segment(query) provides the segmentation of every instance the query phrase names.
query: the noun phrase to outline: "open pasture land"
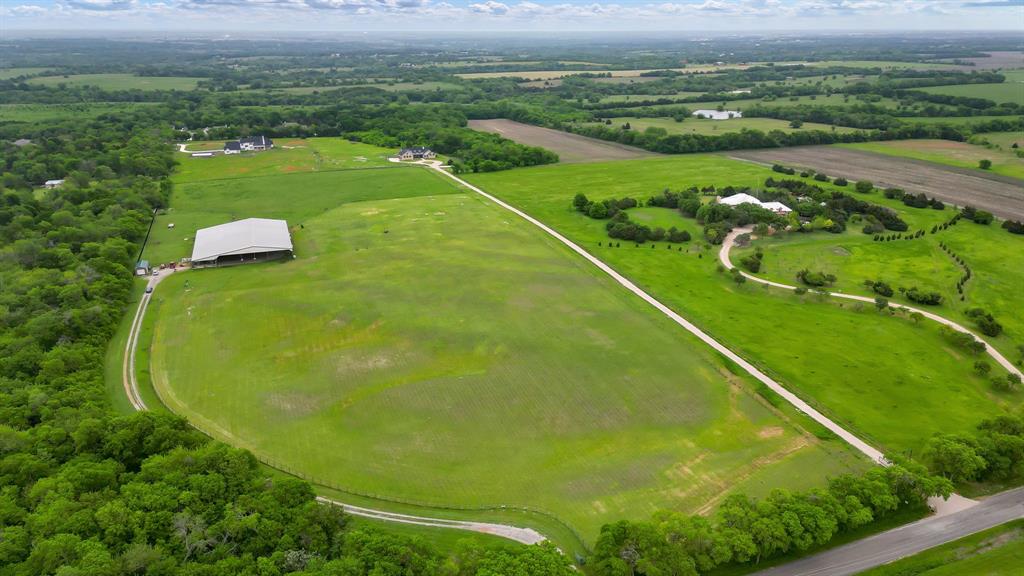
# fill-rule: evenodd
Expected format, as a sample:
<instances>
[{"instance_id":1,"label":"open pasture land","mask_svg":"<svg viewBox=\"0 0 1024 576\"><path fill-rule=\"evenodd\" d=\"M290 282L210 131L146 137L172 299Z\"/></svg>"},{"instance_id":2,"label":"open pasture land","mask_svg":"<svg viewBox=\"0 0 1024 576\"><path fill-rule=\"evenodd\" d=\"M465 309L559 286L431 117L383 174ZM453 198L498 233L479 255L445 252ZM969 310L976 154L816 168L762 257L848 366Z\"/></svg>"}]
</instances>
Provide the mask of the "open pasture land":
<instances>
[{"instance_id":1,"label":"open pasture land","mask_svg":"<svg viewBox=\"0 0 1024 576\"><path fill-rule=\"evenodd\" d=\"M865 103L854 97L848 97L842 94L837 93L829 95L816 95L785 97L768 100L753 98L745 98L730 100L709 100L698 102L689 102L677 104L663 104L650 106L651 110L661 107L671 107L675 108L682 105L691 110L704 109L716 109L721 106L729 110L738 110L742 111L752 106L785 107L801 105L817 106L847 107ZM889 98L884 98L870 104L888 108L895 108L900 104L896 100ZM629 106L625 102L623 106Z\"/></svg>"},{"instance_id":2,"label":"open pasture land","mask_svg":"<svg viewBox=\"0 0 1024 576\"><path fill-rule=\"evenodd\" d=\"M695 134L712 136L749 129L759 130L765 132L776 130L788 133L792 132L817 130L828 131L833 131L833 126L825 124L806 122L799 128L792 128L789 121L767 118L738 118L726 120L714 120L698 118L692 116L679 123L672 118L659 117L655 118L644 118L622 117L611 118L613 127L621 127L627 123L633 131L642 131L650 127L665 129L670 134ZM854 132L856 129L845 127L834 127L836 132Z\"/></svg>"},{"instance_id":3,"label":"open pasture land","mask_svg":"<svg viewBox=\"0 0 1024 576\"><path fill-rule=\"evenodd\" d=\"M388 196L388 188L408 189L407 196L436 194L447 190L439 178L427 179L417 178L410 172L419 168L395 165L377 170L341 170L274 175L255 178L236 178L183 182L176 181L169 208L158 215L143 255L152 263L166 263L190 256L196 231L201 228L250 217L287 219L290 225L300 225L305 220L341 204Z\"/></svg>"},{"instance_id":4,"label":"open pasture land","mask_svg":"<svg viewBox=\"0 0 1024 576\"><path fill-rule=\"evenodd\" d=\"M63 84L70 86L93 86L105 90L193 90L201 78L187 77L149 77L120 73L110 73L108 74L84 74L64 76L46 76L29 79L27 83L49 86L56 86Z\"/></svg>"},{"instance_id":5,"label":"open pasture land","mask_svg":"<svg viewBox=\"0 0 1024 576\"><path fill-rule=\"evenodd\" d=\"M1010 143L1008 143L1005 150L988 149L982 146L946 140L904 140L900 141L872 142L843 145L843 147L901 157L911 158L968 169L978 169L980 159L989 159L992 163L990 170L993 173L1015 178L1022 179L1021 185L1024 186L1024 159L1017 156L1010 151ZM1024 135L1017 133L1017 139L1024 140Z\"/></svg>"},{"instance_id":6,"label":"open pasture land","mask_svg":"<svg viewBox=\"0 0 1024 576\"><path fill-rule=\"evenodd\" d=\"M1024 81L1008 79L1002 83L971 84L925 87L918 90L932 94L940 94L952 96L989 99L997 103L1015 103L1019 105L1024 105Z\"/></svg>"},{"instance_id":7,"label":"open pasture land","mask_svg":"<svg viewBox=\"0 0 1024 576\"><path fill-rule=\"evenodd\" d=\"M630 102L652 101L661 99L674 100L679 100L702 95L702 92L680 92L673 94L621 94L602 97L600 101L602 103L617 102L621 103Z\"/></svg>"},{"instance_id":8,"label":"open pasture land","mask_svg":"<svg viewBox=\"0 0 1024 576\"><path fill-rule=\"evenodd\" d=\"M972 363L944 341L937 324L878 314L869 306L861 308L847 302L767 288L749 283L737 286L728 274L717 271L717 247L705 247L698 236L681 252L659 244L609 246L604 221L590 219L572 210L573 196L580 192L595 200L628 196L642 200L663 190L709 185L760 186L768 176L779 176L768 169L714 155L690 155L593 164L558 165L465 176L473 183L511 203L568 236L769 374L837 421L888 453L911 450L916 454L934 432L967 432L983 419L1020 404L993 393L988 380L973 374ZM666 208L665 213L681 223L693 222Z\"/></svg>"},{"instance_id":9,"label":"open pasture land","mask_svg":"<svg viewBox=\"0 0 1024 576\"><path fill-rule=\"evenodd\" d=\"M469 127L476 130L494 133L523 144L542 147L557 153L562 163L590 162L608 160L632 159L657 155L656 153L620 144L603 141L565 132L502 119L469 121Z\"/></svg>"},{"instance_id":10,"label":"open pasture land","mask_svg":"<svg viewBox=\"0 0 1024 576\"><path fill-rule=\"evenodd\" d=\"M182 154L176 154L179 165L174 177L175 182L181 182L257 176L355 168L383 167L388 165L387 157L397 151L351 141L341 138L310 138L306 139L279 139L274 141L275 148L268 151L195 158Z\"/></svg>"},{"instance_id":11,"label":"open pasture land","mask_svg":"<svg viewBox=\"0 0 1024 576\"><path fill-rule=\"evenodd\" d=\"M125 113L136 110L144 106L155 106L157 103L92 103L70 104L0 104L0 122L32 122L73 118L82 119L90 119L107 113Z\"/></svg>"},{"instance_id":12,"label":"open pasture land","mask_svg":"<svg viewBox=\"0 0 1024 576\"><path fill-rule=\"evenodd\" d=\"M1019 220L1024 219L1024 188L1017 179L991 174L978 170L944 166L936 163L835 146L808 146L767 150L729 152L728 156L767 164L778 163L788 166L813 169L825 173L831 177L842 176L850 180L868 180L880 187L897 187L913 194L922 193L959 206L970 205L993 213L1003 218Z\"/></svg>"},{"instance_id":13,"label":"open pasture land","mask_svg":"<svg viewBox=\"0 0 1024 576\"><path fill-rule=\"evenodd\" d=\"M7 80L21 76L38 74L47 71L49 68L35 67L21 67L19 68L0 68L0 80Z\"/></svg>"},{"instance_id":14,"label":"open pasture land","mask_svg":"<svg viewBox=\"0 0 1024 576\"><path fill-rule=\"evenodd\" d=\"M1018 149L1024 148L1024 131L1013 131L1009 132L996 132L982 133L975 135L983 138L993 145L1005 151L1010 151L1015 149L1013 147L1015 143Z\"/></svg>"},{"instance_id":15,"label":"open pasture land","mask_svg":"<svg viewBox=\"0 0 1024 576\"><path fill-rule=\"evenodd\" d=\"M612 78L639 78L645 73L668 70L684 73L697 73L712 72L722 70L742 70L750 67L750 64L733 64L717 65L709 64L707 65L695 65L682 68L668 68L621 70L582 69L572 70L555 70L496 72L484 72L456 74L456 76L467 79L514 77L532 81L537 80L551 80L573 75L605 73L610 74Z\"/></svg>"},{"instance_id":16,"label":"open pasture land","mask_svg":"<svg viewBox=\"0 0 1024 576\"><path fill-rule=\"evenodd\" d=\"M968 58L961 59L970 62L975 65L969 69L976 70L1009 69L1024 68L1024 52L1018 51L995 51L988 52L986 57Z\"/></svg>"},{"instance_id":17,"label":"open pasture land","mask_svg":"<svg viewBox=\"0 0 1024 576\"><path fill-rule=\"evenodd\" d=\"M519 505L549 510L591 539L603 523L621 518L647 518L655 509L703 510L734 488L759 495L783 482L792 488L820 485L825 477L868 465L837 442L817 440L753 393L748 380L732 375L723 362L695 339L539 231L474 194L465 193L438 175L418 167L266 177L231 181L261 183L267 203L276 198L280 217L290 218L298 258L289 262L198 271L170 276L160 285L151 350L153 382L169 406L209 433L328 485L397 500L449 506ZM339 205L315 215L303 215L281 191L290 179L310 202ZM232 196L195 194L194 209L239 210ZM393 178L374 185L364 178Z\"/></svg>"},{"instance_id":18,"label":"open pasture land","mask_svg":"<svg viewBox=\"0 0 1024 576\"><path fill-rule=\"evenodd\" d=\"M828 61L809 62L805 65L813 67L825 67L842 66L858 68L880 68L884 70L897 69L934 70L954 70L962 67L953 64L941 63L937 63L871 60L828 60Z\"/></svg>"}]
</instances>

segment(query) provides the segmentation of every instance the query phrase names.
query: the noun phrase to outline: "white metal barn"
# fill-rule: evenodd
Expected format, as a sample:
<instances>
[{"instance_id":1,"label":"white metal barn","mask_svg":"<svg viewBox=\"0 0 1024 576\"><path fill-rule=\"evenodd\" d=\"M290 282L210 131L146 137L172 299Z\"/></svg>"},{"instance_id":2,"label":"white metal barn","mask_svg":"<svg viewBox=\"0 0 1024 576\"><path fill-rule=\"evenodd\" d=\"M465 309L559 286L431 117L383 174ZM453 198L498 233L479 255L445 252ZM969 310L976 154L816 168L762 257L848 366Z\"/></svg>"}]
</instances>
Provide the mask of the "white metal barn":
<instances>
[{"instance_id":1,"label":"white metal barn","mask_svg":"<svg viewBox=\"0 0 1024 576\"><path fill-rule=\"evenodd\" d=\"M268 260L290 256L294 250L286 221L273 219L249 218L198 230L196 234L191 260L193 267L217 266Z\"/></svg>"}]
</instances>

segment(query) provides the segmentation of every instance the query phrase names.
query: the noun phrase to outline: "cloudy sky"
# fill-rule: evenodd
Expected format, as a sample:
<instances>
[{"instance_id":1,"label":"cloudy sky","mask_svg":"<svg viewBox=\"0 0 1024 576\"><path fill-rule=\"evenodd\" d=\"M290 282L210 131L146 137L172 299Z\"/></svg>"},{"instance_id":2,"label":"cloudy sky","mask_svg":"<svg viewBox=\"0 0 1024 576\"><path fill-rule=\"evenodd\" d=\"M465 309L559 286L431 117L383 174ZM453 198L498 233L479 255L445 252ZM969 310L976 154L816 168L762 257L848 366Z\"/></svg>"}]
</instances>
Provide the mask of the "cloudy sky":
<instances>
[{"instance_id":1,"label":"cloudy sky","mask_svg":"<svg viewBox=\"0 0 1024 576\"><path fill-rule=\"evenodd\" d=\"M0 31L21 29L228 30L293 31L297 30L394 31L580 30L585 31L617 30L626 31L659 30L701 31L802 30L1016 30L1024 32L1024 0L615 0L102 0L0 0Z\"/></svg>"}]
</instances>

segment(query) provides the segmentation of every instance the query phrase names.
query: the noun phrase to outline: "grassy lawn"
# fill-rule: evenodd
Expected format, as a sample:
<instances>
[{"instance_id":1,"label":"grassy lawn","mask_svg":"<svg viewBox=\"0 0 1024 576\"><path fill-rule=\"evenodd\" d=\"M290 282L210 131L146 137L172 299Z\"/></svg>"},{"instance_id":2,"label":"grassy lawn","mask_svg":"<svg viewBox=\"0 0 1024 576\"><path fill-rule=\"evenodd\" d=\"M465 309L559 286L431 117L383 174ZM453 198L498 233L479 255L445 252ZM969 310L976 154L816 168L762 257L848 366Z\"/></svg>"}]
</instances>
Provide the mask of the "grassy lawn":
<instances>
[{"instance_id":1,"label":"grassy lawn","mask_svg":"<svg viewBox=\"0 0 1024 576\"><path fill-rule=\"evenodd\" d=\"M49 86L56 86L63 84L70 86L81 86L88 85L97 87L104 90L193 90L201 78L189 77L150 77L121 73L106 73L104 74L84 74L64 76L46 76L29 79L27 83Z\"/></svg>"},{"instance_id":2,"label":"grassy lawn","mask_svg":"<svg viewBox=\"0 0 1024 576\"><path fill-rule=\"evenodd\" d=\"M180 153L176 157L179 163L174 179L176 183L315 171L388 166L387 156L396 151L366 144L353 142L340 138L312 138L308 139L280 139L274 141L275 149L263 152L251 152L202 158L193 158Z\"/></svg>"},{"instance_id":3,"label":"grassy lawn","mask_svg":"<svg viewBox=\"0 0 1024 576\"><path fill-rule=\"evenodd\" d=\"M1024 158L1019 158L1009 150L995 150L966 143L943 140L904 140L900 141L874 142L840 145L845 147L870 151L890 155L929 161L959 167L977 169L981 159L989 159L993 164L989 171L1007 176L1024 179Z\"/></svg>"},{"instance_id":4,"label":"grassy lawn","mask_svg":"<svg viewBox=\"0 0 1024 576\"><path fill-rule=\"evenodd\" d=\"M671 134L688 134L717 135L732 132L738 132L744 129L753 129L765 132L773 130L779 130L787 133L813 130L832 131L834 126L823 124L807 122L799 129L792 128L789 121L767 118L738 118L718 121L714 120L690 117L682 122L677 122L671 118L645 118L620 117L611 119L614 127L620 127L629 122L633 131L642 131L650 127L662 128ZM854 128L840 127L834 127L837 132L855 132Z\"/></svg>"},{"instance_id":5,"label":"grassy lawn","mask_svg":"<svg viewBox=\"0 0 1024 576\"><path fill-rule=\"evenodd\" d=\"M1016 143L1018 147L1024 147L1024 132L1014 131L1009 132L994 132L982 133L975 135L985 139L992 144L999 147L1004 150L1008 151L1012 150L1012 146Z\"/></svg>"},{"instance_id":6,"label":"grassy lawn","mask_svg":"<svg viewBox=\"0 0 1024 576\"><path fill-rule=\"evenodd\" d=\"M926 117L902 117L900 120L909 124L917 123L930 124L946 124L958 126L971 126L977 124L994 120L1002 120L1013 121L1020 118L1020 116L1007 115L1009 116L948 116Z\"/></svg>"},{"instance_id":7,"label":"grassy lawn","mask_svg":"<svg viewBox=\"0 0 1024 576\"><path fill-rule=\"evenodd\" d=\"M867 465L835 441L820 441L752 391L753 386L690 336L532 227L419 167L278 176L229 181L227 192L205 182L184 196L180 186L171 202L178 215L206 221L253 203L290 219L298 258L290 262L183 273L164 279L157 294L151 351L153 380L167 404L209 432L326 486L413 503L460 506L530 506L551 512L591 539L602 523L619 518L646 518L656 509L704 510L733 488L759 495L782 484L793 489L821 484L825 477Z\"/></svg>"},{"instance_id":8,"label":"grassy lawn","mask_svg":"<svg viewBox=\"0 0 1024 576\"><path fill-rule=\"evenodd\" d=\"M0 80L6 80L26 75L34 74L38 74L48 70L48 68L38 67L23 67L19 68L0 68Z\"/></svg>"},{"instance_id":9,"label":"grassy lawn","mask_svg":"<svg viewBox=\"0 0 1024 576\"><path fill-rule=\"evenodd\" d=\"M1024 520L1017 520L955 541L861 573L861 576L1011 576L1019 575L1024 564Z\"/></svg>"},{"instance_id":10,"label":"grassy lawn","mask_svg":"<svg viewBox=\"0 0 1024 576\"><path fill-rule=\"evenodd\" d=\"M547 223L595 253L650 292L775 377L819 408L885 450L917 452L934 432L968 431L983 419L999 412L1008 400L992 396L987 383L973 374L971 363L946 344L933 321L916 325L904 318L882 315L839 301L789 293L749 284L736 286L727 275L717 271L717 248L702 248L697 240L684 252L623 243L621 248L609 248L603 222L584 217L570 209L573 196L580 191L595 199L629 196L643 199L668 187L677 189L695 185L759 185L772 171L710 154L593 164L540 167L468 176L470 180ZM983 282L973 290L985 290ZM975 255L963 252L968 261Z\"/></svg>"},{"instance_id":11,"label":"grassy lawn","mask_svg":"<svg viewBox=\"0 0 1024 576\"><path fill-rule=\"evenodd\" d=\"M0 122L30 122L76 118L94 118L103 114L114 113L124 113L135 110L141 107L157 105L153 103L87 103L85 104L0 104Z\"/></svg>"},{"instance_id":12,"label":"grassy lawn","mask_svg":"<svg viewBox=\"0 0 1024 576\"><path fill-rule=\"evenodd\" d=\"M1020 105L1024 105L1024 81L1013 81L1008 79L1004 83L971 84L940 86L920 88L921 91L933 94L941 94L961 97L982 98L994 101L998 103L1011 102Z\"/></svg>"}]
</instances>

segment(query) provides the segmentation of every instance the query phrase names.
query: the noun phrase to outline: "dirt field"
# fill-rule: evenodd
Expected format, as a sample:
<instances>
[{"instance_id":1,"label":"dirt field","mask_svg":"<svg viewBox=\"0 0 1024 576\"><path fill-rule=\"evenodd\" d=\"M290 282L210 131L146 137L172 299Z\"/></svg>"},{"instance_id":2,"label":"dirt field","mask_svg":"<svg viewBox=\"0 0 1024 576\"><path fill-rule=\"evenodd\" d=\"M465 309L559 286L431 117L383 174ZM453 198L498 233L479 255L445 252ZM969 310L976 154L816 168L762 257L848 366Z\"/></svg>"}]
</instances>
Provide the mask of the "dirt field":
<instances>
[{"instance_id":1,"label":"dirt field","mask_svg":"<svg viewBox=\"0 0 1024 576\"><path fill-rule=\"evenodd\" d=\"M824 146L811 146L779 149L729 152L728 156L767 164L778 163L794 167L815 169L832 176L842 176L851 181L863 179L873 181L876 186L901 188L911 193L923 193L960 206L971 205L991 212L1003 218L1024 220L1024 189L1019 180L1003 176L978 174L976 170L957 168L914 159L894 157L869 152Z\"/></svg>"},{"instance_id":2,"label":"dirt field","mask_svg":"<svg viewBox=\"0 0 1024 576\"><path fill-rule=\"evenodd\" d=\"M975 70L987 70L1000 68L1005 69L1021 68L1024 67L1024 52L1016 51L997 51L989 52L989 57L977 58L967 58L963 60L974 63L974 66L968 68Z\"/></svg>"},{"instance_id":3,"label":"dirt field","mask_svg":"<svg viewBox=\"0 0 1024 576\"><path fill-rule=\"evenodd\" d=\"M475 130L497 133L504 137L527 145L543 147L558 154L562 163L573 163L631 159L658 155L641 149L610 142L603 141L561 131L525 124L503 119L471 120L468 126Z\"/></svg>"}]
</instances>

